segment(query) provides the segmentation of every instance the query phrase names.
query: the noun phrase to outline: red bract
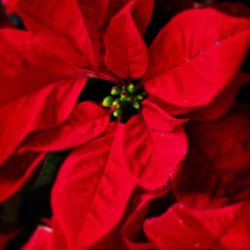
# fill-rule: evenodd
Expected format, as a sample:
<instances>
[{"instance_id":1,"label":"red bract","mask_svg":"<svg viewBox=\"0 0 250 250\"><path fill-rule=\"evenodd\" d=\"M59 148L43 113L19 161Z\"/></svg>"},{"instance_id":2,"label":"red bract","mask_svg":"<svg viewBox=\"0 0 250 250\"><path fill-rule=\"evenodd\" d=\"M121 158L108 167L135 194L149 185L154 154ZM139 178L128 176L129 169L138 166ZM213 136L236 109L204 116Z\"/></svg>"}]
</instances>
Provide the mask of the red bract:
<instances>
[{"instance_id":1,"label":"red bract","mask_svg":"<svg viewBox=\"0 0 250 250\"><path fill-rule=\"evenodd\" d=\"M249 134L250 116L250 110L249 106L239 105L222 117L216 120L204 123L192 123L186 127L189 140L189 152L184 163L173 178L173 188L178 198L183 202L189 206L196 207L211 207L234 203L238 201L249 199L249 192L248 188L250 181L250 158L249 154L250 138Z\"/></svg>"},{"instance_id":2,"label":"red bract","mask_svg":"<svg viewBox=\"0 0 250 250\"><path fill-rule=\"evenodd\" d=\"M167 187L166 189L153 195L149 195L142 199L140 204L134 212L130 216L127 220L123 227L122 231L122 235L129 249L138 250L157 250L157 247L151 242L147 238L144 231L143 226L147 217L151 217L160 212L165 211L166 207L164 206L171 206L174 201L175 201L173 196Z\"/></svg>"},{"instance_id":3,"label":"red bract","mask_svg":"<svg viewBox=\"0 0 250 250\"><path fill-rule=\"evenodd\" d=\"M248 74L243 72L239 72L239 73L233 80L224 90L221 94L220 94L208 105L195 111L188 114L188 118L189 117L194 120L198 120L202 121L210 120L218 118L228 111L235 101L239 86L243 86L248 83L250 82L250 74Z\"/></svg>"},{"instance_id":4,"label":"red bract","mask_svg":"<svg viewBox=\"0 0 250 250\"><path fill-rule=\"evenodd\" d=\"M169 174L171 174L185 156L187 149L186 137L183 129L180 125L185 121L174 119L154 104L144 100L142 114L135 116L127 123L126 130L126 136L124 144L125 153L128 166L131 172L142 186L151 189L159 188L166 184L168 179Z\"/></svg>"},{"instance_id":5,"label":"red bract","mask_svg":"<svg viewBox=\"0 0 250 250\"><path fill-rule=\"evenodd\" d=\"M127 170L122 147L124 128L121 124L116 127L113 126L108 129L103 136L81 146L73 151L64 164L56 182L52 197L52 203L54 210L54 217L60 226L66 237L69 249L84 249L97 241L114 227L121 217L134 186L134 184Z\"/></svg>"},{"instance_id":6,"label":"red bract","mask_svg":"<svg viewBox=\"0 0 250 250\"><path fill-rule=\"evenodd\" d=\"M31 239L22 249L25 250L31 250L35 249L40 250L48 250L52 249L52 238L53 232L51 228L44 226L39 226L33 235ZM58 244L58 248L60 246L59 242Z\"/></svg>"},{"instance_id":7,"label":"red bract","mask_svg":"<svg viewBox=\"0 0 250 250\"><path fill-rule=\"evenodd\" d=\"M177 16L163 29L153 43L149 51L149 59L150 63L147 71L145 75L145 88L150 95L164 102L178 107L184 111L188 108L193 108L205 105L212 101L229 83L238 71L249 48L250 30L248 19L234 18L219 12L211 8L200 10L191 10ZM240 11L240 6L236 10ZM223 25L227 22L227 26Z\"/></svg>"},{"instance_id":8,"label":"red bract","mask_svg":"<svg viewBox=\"0 0 250 250\"><path fill-rule=\"evenodd\" d=\"M82 23L82 17L80 9L84 12L86 6L79 9L79 6L70 1L64 1L58 6L56 14L67 16L62 25L60 18L48 20L47 15L50 5L42 4L43 8L46 5L46 9L40 8L40 15L35 16L38 20L40 16L45 20L38 23L27 17L27 26L35 33L39 30L39 36L31 36L26 32L11 30L3 30L0 32L1 40L1 84L0 88L2 93L0 98L1 137L0 135L1 147L0 165L13 153L16 148L31 131L53 127L62 122L68 117L82 89L86 82L86 73L90 68L93 72L97 71L97 62L94 62L94 53L91 47L92 45L89 40L89 31L92 27L88 19L86 23ZM23 5L27 14L30 7L38 10L37 6L38 2L34 1L26 9L24 1L17 2L16 10L21 10ZM107 12L107 21L112 16L113 10ZM99 44L99 37L93 36L93 39ZM117 9L124 4L115 4ZM72 13L68 14L68 9L72 9ZM25 22L27 15L23 14ZM89 4L93 9L94 4ZM102 24L95 24L99 27ZM72 27L72 23L77 25ZM12 128L15 124L15 130ZM49 35L54 32L53 36ZM53 5L51 1L51 9ZM8 116L11 112L12 116ZM79 31L82 36L79 36Z\"/></svg>"},{"instance_id":9,"label":"red bract","mask_svg":"<svg viewBox=\"0 0 250 250\"><path fill-rule=\"evenodd\" d=\"M39 131L39 133L34 132L34 133L29 135L24 142L20 151L47 151L62 150L80 145L91 140L96 137L100 134L105 131L108 126L109 122L109 118L110 112L103 109L96 104L92 102L87 101L76 105L74 109L68 118L65 122L59 125L49 129Z\"/></svg>"},{"instance_id":10,"label":"red bract","mask_svg":"<svg viewBox=\"0 0 250 250\"><path fill-rule=\"evenodd\" d=\"M168 114L175 114L170 107L174 107L178 114L185 114L217 101L237 74L249 48L250 38L250 21L245 18L229 16L212 8L187 11L177 16L165 26L148 50L143 39L143 35L149 22L154 0L147 1L137 0L118 1L104 0L99 1L79 0L28 1L18 0L15 9L23 18L28 31L23 32L6 30L0 32L3 42L1 46L4 60L0 62L2 72L0 90L2 94L0 98L2 117L7 120L3 126L0 140L5 140L6 134L11 140L2 157L3 162L16 150L21 155L28 151L37 151L39 155L51 150L73 149L69 156L63 164L53 190L52 201L55 224L53 230L54 243L63 240L68 249L85 249L94 245L113 230L121 220L133 190L138 186L152 190L166 186L169 177L184 158L187 148L186 138L182 125L186 120L173 118ZM144 86L148 93L148 99L141 102L141 112L123 124L119 120L111 123L108 118L110 114L90 101L75 105L76 101L89 76L111 81L119 85L127 85L135 80L139 82L139 87ZM19 113L26 122L22 124L19 115L10 117L5 114L17 111L16 105L21 105ZM20 129L12 134L13 123L21 123ZM28 174L33 169L33 165L28 163ZM240 12L242 7L236 4L236 10ZM234 94L241 84L237 83Z\"/></svg>"},{"instance_id":11,"label":"red bract","mask_svg":"<svg viewBox=\"0 0 250 250\"><path fill-rule=\"evenodd\" d=\"M13 152L16 147L30 131L50 127L55 125L65 120L73 107L79 94L86 81L86 77L71 78L77 71L73 66L60 60L46 50L42 49L38 44L33 44L34 40L25 32L4 29L0 31L1 43L3 57L0 63L1 67L1 79L2 83L0 87L1 91L0 104L1 134L0 138L1 144L1 149L0 164ZM46 68L48 64L52 68ZM18 38L18 43L14 40Z\"/></svg>"},{"instance_id":12,"label":"red bract","mask_svg":"<svg viewBox=\"0 0 250 250\"><path fill-rule=\"evenodd\" d=\"M150 98L162 99L165 103L195 107L204 105L221 92L237 71L249 45L249 23L247 19L229 17L212 9L192 10L178 16L163 29L149 50L150 63L146 62L147 52L141 36L149 20L151 0L141 9L141 1L132 1L127 4L122 3L112 12L110 7L114 3L107 1L102 1L104 8L94 8L97 4L80 1L78 6L75 2L65 0L57 4L57 11L47 19L47 15L51 12L56 1L45 4L40 1L33 1L29 4L24 1L18 1L16 8L24 19L26 25L36 36L31 37L25 32L3 31L5 50L13 46L25 54L11 52L12 61L16 62L11 69L4 64L5 74L3 80L1 102L17 101L22 97L26 101L32 92L37 91L43 96L41 91L45 86L62 89L62 81L76 84L80 82L79 89L84 85L86 70L94 75L98 75L115 80L119 77L125 77L129 79L142 76L147 63L148 67L145 74L146 86ZM44 127L31 121L30 125L20 131L13 141L5 157L9 155L25 136L30 131ZM28 103L24 110L24 116L33 112L36 117L47 122L46 112L41 115L37 110L33 111ZM214 25L213 20L217 20L213 35L201 29L200 20L201 14L204 18L202 25ZM215 59L220 67L220 75L211 72L218 69L212 63L203 65L203 61L209 59ZM99 15L100 19L85 18L87 9L94 9ZM182 158L185 150L180 149L180 155L176 155L174 165L169 167L168 173ZM54 106L58 115L65 113L57 99ZM210 73L203 76L199 83L197 82L203 69L195 70L196 66L205 68ZM240 51L232 50L237 40L241 43ZM181 24L186 25L183 33L175 32ZM191 96L184 96L183 88L187 85ZM220 48L214 47L214 43L223 38ZM19 38L19 43L13 43L11 39L14 35ZM123 30L122 38L119 34L121 26L131 28ZM47 110L42 100L35 107L42 107ZM183 58L188 56L193 59L189 62L183 62ZM63 119L59 119L52 124L47 124L47 127L60 123ZM217 77L213 79L213 85L207 85L211 76ZM225 31L222 24L225 20L229 23ZM205 93L209 96L207 100L200 97ZM201 49L205 50L203 55L196 55ZM13 89L12 87L18 79L19 84ZM185 48L180 47L184 40L186 44ZM192 103L182 103L189 98ZM191 37L189 34L189 29L194 31ZM11 111L3 106L5 113ZM72 90L76 97L79 92ZM114 13L117 13L109 23L109 21ZM116 76L110 74L109 67ZM192 71L192 81L188 80ZM140 177L136 169L136 178ZM229 56L234 57L234 60L229 60ZM32 10L36 14L33 19ZM72 98L71 105L76 101ZM219 61L214 56L220 56ZM34 81L36 84L26 84ZM196 41L192 48L192 41ZM176 145L175 138L172 142ZM167 48L172 51L169 54ZM173 73L176 69L179 73ZM74 96L69 93L70 98ZM67 116L71 109L69 107ZM152 179L153 183L158 181ZM191 21L186 23L186 19ZM66 18L62 19L63 14ZM199 102L196 98L200 98Z\"/></svg>"},{"instance_id":13,"label":"red bract","mask_svg":"<svg viewBox=\"0 0 250 250\"><path fill-rule=\"evenodd\" d=\"M249 210L249 203L240 203L240 204L219 209L209 210L192 210L177 203L172 207L163 215L157 218L154 218L146 221L144 228L147 235L155 244L158 249L172 249L174 250L185 249L189 250L194 249L223 249L227 250L232 249L247 249L250 247L249 228L248 226L250 221Z\"/></svg>"}]
</instances>

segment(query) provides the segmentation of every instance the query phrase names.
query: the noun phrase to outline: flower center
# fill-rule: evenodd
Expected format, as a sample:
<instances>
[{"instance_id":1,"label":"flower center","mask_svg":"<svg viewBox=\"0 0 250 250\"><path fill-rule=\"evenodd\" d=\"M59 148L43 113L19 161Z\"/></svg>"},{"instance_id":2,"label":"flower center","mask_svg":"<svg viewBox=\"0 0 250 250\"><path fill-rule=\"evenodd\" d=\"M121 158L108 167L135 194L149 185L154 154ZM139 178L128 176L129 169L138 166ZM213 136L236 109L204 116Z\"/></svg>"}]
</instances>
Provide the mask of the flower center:
<instances>
[{"instance_id":1,"label":"flower center","mask_svg":"<svg viewBox=\"0 0 250 250\"><path fill-rule=\"evenodd\" d=\"M112 87L110 94L103 99L102 103L103 107L110 108L112 109L112 113L114 117L118 117L122 116L125 110L129 107L131 107L136 110L140 110L142 100L146 98L146 93L137 90L135 85L132 83L127 84L129 85L117 86Z\"/></svg>"}]
</instances>

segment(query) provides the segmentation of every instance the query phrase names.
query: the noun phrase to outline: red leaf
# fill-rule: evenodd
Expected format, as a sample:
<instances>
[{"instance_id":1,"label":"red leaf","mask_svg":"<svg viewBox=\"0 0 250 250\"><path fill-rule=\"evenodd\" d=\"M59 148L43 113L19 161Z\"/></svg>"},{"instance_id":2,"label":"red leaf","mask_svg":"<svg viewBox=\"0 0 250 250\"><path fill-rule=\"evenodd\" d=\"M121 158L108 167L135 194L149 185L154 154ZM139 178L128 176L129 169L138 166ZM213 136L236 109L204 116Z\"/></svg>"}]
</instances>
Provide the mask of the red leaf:
<instances>
[{"instance_id":1,"label":"red leaf","mask_svg":"<svg viewBox=\"0 0 250 250\"><path fill-rule=\"evenodd\" d=\"M57 250L57 249L64 250L68 250L68 248L66 240L64 236L63 232L62 232L60 227L56 221L57 220L53 220L53 227L52 244L53 247L51 248Z\"/></svg>"},{"instance_id":2,"label":"red leaf","mask_svg":"<svg viewBox=\"0 0 250 250\"><path fill-rule=\"evenodd\" d=\"M103 64L104 56L104 32L107 27L106 28L107 24L109 18L106 18L106 13L108 12L109 8L110 0L94 0L90 1L86 0L77 0L78 5L81 12L81 15L86 27L93 50L93 51L95 58L95 67L96 71L100 72L100 64Z\"/></svg>"},{"instance_id":3,"label":"red leaf","mask_svg":"<svg viewBox=\"0 0 250 250\"><path fill-rule=\"evenodd\" d=\"M76 1L66 0L52 0L48 1L42 0L32 0L30 3L25 0L17 0L16 7L17 13L23 18L26 26L35 34L42 34L43 36L47 36L49 43L44 45L44 46L53 50L53 52L62 57L67 59L74 60L75 64L79 64L86 67L90 66L94 67L95 62L92 45L87 31L85 22L82 18L79 7Z\"/></svg>"},{"instance_id":4,"label":"red leaf","mask_svg":"<svg viewBox=\"0 0 250 250\"><path fill-rule=\"evenodd\" d=\"M85 83L84 79L77 81L68 81L48 86L32 93L21 97L5 105L0 106L0 164L11 155L16 148L31 131L53 127L64 121L69 115L74 106L78 96Z\"/></svg>"},{"instance_id":5,"label":"red leaf","mask_svg":"<svg viewBox=\"0 0 250 250\"><path fill-rule=\"evenodd\" d=\"M127 170L122 149L124 126L119 124L117 128L114 124L102 136L75 149L67 159L62 168L55 184L52 196L52 201L55 219L60 227L63 234L67 241L68 249L85 249L95 243L111 231L121 218L131 193L134 187L134 184Z\"/></svg>"},{"instance_id":6,"label":"red leaf","mask_svg":"<svg viewBox=\"0 0 250 250\"><path fill-rule=\"evenodd\" d=\"M22 150L35 151L51 151L62 150L73 147L78 146L100 135L107 127L109 123L109 116L110 112L103 109L96 104L89 102L85 102L76 106L72 113L65 122L55 127L45 130L37 131L29 136L22 146Z\"/></svg>"},{"instance_id":7,"label":"red leaf","mask_svg":"<svg viewBox=\"0 0 250 250\"><path fill-rule=\"evenodd\" d=\"M145 221L148 214L150 214L152 209L157 209L157 205L159 204L164 207L164 203L159 201L162 197L169 202L172 201L170 197L166 195L169 189L163 189L156 192L152 194L146 194L142 197L140 202L137 206L136 210L132 212L123 227L122 233L124 239L130 250L158 250L153 243L148 241L143 230L143 226ZM157 204L154 202L156 201L160 202Z\"/></svg>"},{"instance_id":8,"label":"red leaf","mask_svg":"<svg viewBox=\"0 0 250 250\"><path fill-rule=\"evenodd\" d=\"M189 206L196 207L211 207L225 205L250 198L249 188L250 180L250 157L249 153L250 147L250 138L249 134L250 118L250 110L249 106L238 106L225 115L221 118L216 120L204 123L191 123L187 128L187 132L189 140L189 152L183 165L178 171L176 175L173 179L173 188L177 197Z\"/></svg>"},{"instance_id":9,"label":"red leaf","mask_svg":"<svg viewBox=\"0 0 250 250\"><path fill-rule=\"evenodd\" d=\"M142 33L145 29L150 17L152 8L152 0L141 3L143 1L137 0L139 1L133 0L128 4L115 16L113 18L105 35L106 55L105 61L108 67L117 75L121 78L131 79L136 78L140 78L144 74L147 64L147 49L142 37Z\"/></svg>"},{"instance_id":10,"label":"red leaf","mask_svg":"<svg viewBox=\"0 0 250 250\"><path fill-rule=\"evenodd\" d=\"M150 95L168 104L174 105L183 108L194 108L208 104L214 98L229 84L238 71L243 61L250 44L250 19L232 17L210 8L186 11L177 16L168 24L162 30L152 45L149 52L149 59L150 63L147 70L145 78L145 88Z\"/></svg>"},{"instance_id":11,"label":"red leaf","mask_svg":"<svg viewBox=\"0 0 250 250\"><path fill-rule=\"evenodd\" d=\"M124 147L127 161L130 171L135 177L139 184L151 189L159 188L166 184L169 176L184 157L186 152L186 137L183 129L180 125L183 121L175 119L170 116L155 105L149 102L143 102L143 116L141 115L134 116L128 123L126 127L126 134Z\"/></svg>"},{"instance_id":12,"label":"red leaf","mask_svg":"<svg viewBox=\"0 0 250 250\"><path fill-rule=\"evenodd\" d=\"M236 98L236 96L240 87L249 82L250 82L250 74L245 74L247 73L240 72L235 78L224 90L224 91L214 98L210 104L187 115L192 119L195 120L209 120L218 118L227 112L234 103Z\"/></svg>"},{"instance_id":13,"label":"red leaf","mask_svg":"<svg viewBox=\"0 0 250 250\"><path fill-rule=\"evenodd\" d=\"M19 188L21 188L24 184L29 178L33 171L44 157L44 153L25 153L18 155L14 155L0 167L0 202L4 201L6 199L16 192Z\"/></svg>"},{"instance_id":14,"label":"red leaf","mask_svg":"<svg viewBox=\"0 0 250 250\"><path fill-rule=\"evenodd\" d=\"M240 249L250 249L249 226L250 221L249 210L249 203L242 203L238 205L212 210L200 210L196 211L183 206L183 205L177 203L164 214L162 216L148 220L145 224L144 229L147 235L155 244L160 249L165 249L178 250L183 249L187 250L200 249L223 249L227 250Z\"/></svg>"},{"instance_id":15,"label":"red leaf","mask_svg":"<svg viewBox=\"0 0 250 250\"><path fill-rule=\"evenodd\" d=\"M23 250L52 250L52 237L53 233L52 229L44 226L38 226L38 227L31 237L31 238L28 242L22 249Z\"/></svg>"},{"instance_id":16,"label":"red leaf","mask_svg":"<svg viewBox=\"0 0 250 250\"><path fill-rule=\"evenodd\" d=\"M12 101L16 98L29 94L35 91L52 84L60 84L60 82L83 80L84 82L86 78L82 76L82 71L79 69L61 60L60 58L56 57L47 50L41 47L39 41L34 38L26 32L8 29L2 29L0 32L0 38L1 42L0 47L1 54L0 67L0 94L1 92L0 100L0 104Z\"/></svg>"}]
</instances>

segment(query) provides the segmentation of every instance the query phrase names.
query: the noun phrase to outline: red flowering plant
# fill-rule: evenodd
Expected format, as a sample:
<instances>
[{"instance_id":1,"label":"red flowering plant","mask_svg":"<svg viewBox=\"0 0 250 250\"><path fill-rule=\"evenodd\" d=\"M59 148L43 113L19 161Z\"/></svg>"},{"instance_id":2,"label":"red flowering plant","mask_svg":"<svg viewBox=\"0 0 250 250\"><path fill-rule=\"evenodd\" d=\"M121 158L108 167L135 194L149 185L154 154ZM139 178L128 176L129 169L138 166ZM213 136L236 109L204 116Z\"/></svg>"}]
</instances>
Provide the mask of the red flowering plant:
<instances>
[{"instance_id":1,"label":"red flowering plant","mask_svg":"<svg viewBox=\"0 0 250 250\"><path fill-rule=\"evenodd\" d=\"M211 211L202 206L204 210L193 212L189 207L200 208L199 203L210 204L206 196L218 196L212 189L215 174L208 175L210 182L206 183L202 178L207 172L207 161L192 143L200 126L209 126L203 130L216 129L217 123L206 121L217 118L220 122L221 117L231 106L240 87L250 80L248 73L242 71L241 67L249 50L250 40L250 21L247 17L249 10L244 5L226 4L184 11L173 18L159 30L156 24L161 16L157 16L159 9L162 14L172 1L134 0L115 1L109 0L86 1L82 0L24 1L13 1L11 6L22 19L26 27L25 31L5 29L1 30L1 82L0 111L1 127L0 138L1 144L0 167L0 197L2 201L14 193L31 177L48 152L69 150L53 186L51 201L53 214L51 223L46 226L40 226L24 249L191 249L204 243L207 250L211 245L215 249L230 249L230 244L239 247L237 229L225 244L213 244L240 211L247 208L246 202L235 205L218 200L219 208L211 206ZM182 242L168 240L181 235L185 231L172 220L177 217L194 230L187 232ZM204 221L210 215L218 225L216 235L210 238L211 223ZM247 218L241 217L239 229L243 236L248 234ZM224 137L215 137L215 150L227 141ZM207 143L210 138L198 137L198 143ZM232 215L224 225L217 218L223 218ZM152 33L157 33L151 45L144 43L152 40ZM202 120L204 125L197 125L191 120ZM247 119L243 119L240 128L244 128ZM205 166L200 175L195 170ZM244 168L250 160L246 157ZM239 122L243 115L235 118ZM185 123L187 133L187 137L183 127ZM167 230L170 223L173 230ZM239 201L231 199L232 204Z\"/></svg>"}]
</instances>

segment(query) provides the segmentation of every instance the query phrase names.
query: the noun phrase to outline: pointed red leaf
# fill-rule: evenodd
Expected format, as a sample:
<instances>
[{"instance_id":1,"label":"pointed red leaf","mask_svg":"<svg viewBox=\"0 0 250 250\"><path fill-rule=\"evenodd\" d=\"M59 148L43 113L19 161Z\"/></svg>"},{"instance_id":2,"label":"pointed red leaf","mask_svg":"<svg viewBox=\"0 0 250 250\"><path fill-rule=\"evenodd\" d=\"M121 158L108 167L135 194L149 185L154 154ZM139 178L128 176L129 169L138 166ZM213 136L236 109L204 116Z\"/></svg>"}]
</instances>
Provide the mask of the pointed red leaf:
<instances>
[{"instance_id":1,"label":"pointed red leaf","mask_svg":"<svg viewBox=\"0 0 250 250\"><path fill-rule=\"evenodd\" d=\"M191 119L196 120L202 121L203 120L209 120L218 118L227 112L234 103L236 99L236 96L239 90L239 88L245 84L250 82L250 74L245 74L247 73L240 72L226 88L208 105L189 114L188 115Z\"/></svg>"},{"instance_id":2,"label":"pointed red leaf","mask_svg":"<svg viewBox=\"0 0 250 250\"><path fill-rule=\"evenodd\" d=\"M106 56L105 60L107 65L115 74L121 78L131 79L136 78L140 78L144 74L147 64L147 49L142 37L142 34L149 20L151 14L152 6L152 0L144 2L138 0L133 0L122 9L111 21L105 36Z\"/></svg>"},{"instance_id":3,"label":"pointed red leaf","mask_svg":"<svg viewBox=\"0 0 250 250\"><path fill-rule=\"evenodd\" d=\"M154 244L147 239L143 230L143 226L145 221L148 214L152 212L151 210L157 209L158 204L162 206L166 205L159 200L164 197L169 203L171 200L171 198L165 195L168 193L169 189L158 190L157 192L151 194L147 193L141 197L140 202L137 206L136 210L132 212L123 227L122 233L125 241L128 246L130 250L157 250ZM156 201L160 202L158 203L159 204L153 203Z\"/></svg>"},{"instance_id":4,"label":"pointed red leaf","mask_svg":"<svg viewBox=\"0 0 250 250\"><path fill-rule=\"evenodd\" d=\"M183 108L176 106L164 103L153 97L149 97L150 100L156 103L173 116L185 114L184 118L185 117L192 120L204 121L218 118L228 111L235 101L240 88L244 85L249 83L250 79L250 74L240 71L228 85L207 105L202 107L195 110L189 107Z\"/></svg>"},{"instance_id":5,"label":"pointed red leaf","mask_svg":"<svg viewBox=\"0 0 250 250\"><path fill-rule=\"evenodd\" d=\"M25 153L18 155L14 155L0 167L0 202L4 201L6 199L16 192L19 188L21 188L24 184L29 178L35 169L44 157L44 153L33 153L27 152L29 153Z\"/></svg>"},{"instance_id":6,"label":"pointed red leaf","mask_svg":"<svg viewBox=\"0 0 250 250\"><path fill-rule=\"evenodd\" d=\"M138 182L140 184L148 188L152 189L161 187L166 184L169 176L184 157L187 149L186 137L183 129L180 124L184 122L171 117L155 105L149 102L143 102L143 116L141 115L134 116L128 123L126 127L126 134L124 147L127 161L130 171L134 176Z\"/></svg>"},{"instance_id":7,"label":"pointed red leaf","mask_svg":"<svg viewBox=\"0 0 250 250\"><path fill-rule=\"evenodd\" d=\"M250 198L249 188L250 180L250 135L249 131L250 121L250 110L249 106L243 106L239 105L221 118L216 120L204 123L191 123L187 128L187 132L189 140L189 151L183 165L179 169L172 181L175 194L181 201L192 207L211 207L225 205Z\"/></svg>"},{"instance_id":8,"label":"pointed red leaf","mask_svg":"<svg viewBox=\"0 0 250 250\"><path fill-rule=\"evenodd\" d=\"M22 146L22 150L35 151L53 151L62 150L77 146L86 142L98 136L108 127L109 121L110 112L103 109L96 104L91 102L85 102L76 106L73 111L65 122L55 127L45 130L37 131L30 135L27 139Z\"/></svg>"},{"instance_id":9,"label":"pointed red leaf","mask_svg":"<svg viewBox=\"0 0 250 250\"><path fill-rule=\"evenodd\" d=\"M242 203L235 206L231 206L219 209L209 210L200 210L196 211L183 206L183 205L177 203L164 214L159 217L153 218L147 221L144 226L144 230L151 241L154 242L158 249L167 249L176 250L185 249L189 250L198 249L223 249L227 250L240 249L250 249L249 226L250 221L249 208L250 208L249 203Z\"/></svg>"},{"instance_id":10,"label":"pointed red leaf","mask_svg":"<svg viewBox=\"0 0 250 250\"><path fill-rule=\"evenodd\" d=\"M85 77L82 76L81 70L63 61L49 52L48 50L40 46L40 41L31 36L28 32L11 29L2 29L0 32L0 58L1 56L0 65L0 94L1 92L0 100L0 104L6 103L11 101L18 97L29 94L43 87L53 84L58 84L63 81L70 81L83 79L85 82Z\"/></svg>"},{"instance_id":11,"label":"pointed red leaf","mask_svg":"<svg viewBox=\"0 0 250 250\"><path fill-rule=\"evenodd\" d=\"M51 228L44 226L38 226L38 227L31 237L28 242L22 249L23 250L52 250L52 238L53 232Z\"/></svg>"},{"instance_id":12,"label":"pointed red leaf","mask_svg":"<svg viewBox=\"0 0 250 250\"><path fill-rule=\"evenodd\" d=\"M206 8L202 9L197 9L184 12L175 17L171 22L164 27L152 45L149 52L149 64L145 78L145 88L150 95L168 104L184 108L194 108L208 104L214 98L229 84L238 71L243 61L250 44L250 20L245 18L236 18L220 12L211 8Z\"/></svg>"},{"instance_id":13,"label":"pointed red leaf","mask_svg":"<svg viewBox=\"0 0 250 250\"><path fill-rule=\"evenodd\" d=\"M82 19L84 23L90 39L93 50L93 51L95 58L95 68L98 70L101 59L103 60L104 59L99 57L103 56L103 49L104 45L103 38L103 31L105 24L106 26L106 21L105 19L110 0L91 0L93 1L85 0L78 0L76 1L79 7L81 14Z\"/></svg>"},{"instance_id":14,"label":"pointed red leaf","mask_svg":"<svg viewBox=\"0 0 250 250\"><path fill-rule=\"evenodd\" d=\"M47 37L49 43L44 45L44 46L53 50L53 52L67 59L86 67L90 66L94 66L94 56L92 47L86 27L76 0L52 0L48 1L42 0L32 0L30 3L25 0L18 0L15 7L17 12L24 20L26 27L35 34L41 34Z\"/></svg>"},{"instance_id":15,"label":"pointed red leaf","mask_svg":"<svg viewBox=\"0 0 250 250\"><path fill-rule=\"evenodd\" d=\"M62 231L60 227L56 221L57 220L53 219L53 227L52 244L52 249L68 250L67 242L66 241L65 236Z\"/></svg>"},{"instance_id":16,"label":"pointed red leaf","mask_svg":"<svg viewBox=\"0 0 250 250\"><path fill-rule=\"evenodd\" d=\"M31 131L53 127L64 121L69 115L74 106L77 99L86 81L87 80L82 79L78 81L67 81L48 86L42 89L35 91L28 95L23 96L5 105L0 106L0 164L11 155L16 148L22 141Z\"/></svg>"},{"instance_id":17,"label":"pointed red leaf","mask_svg":"<svg viewBox=\"0 0 250 250\"><path fill-rule=\"evenodd\" d=\"M57 180L55 184L52 196L52 201L55 219L59 225L63 234L67 241L68 248L73 249L85 249L95 243L111 231L120 220L134 186L134 184L128 172L124 158L122 147L124 128L121 124L117 127L113 124L103 135L75 149L67 159L62 167Z\"/></svg>"}]
</instances>

